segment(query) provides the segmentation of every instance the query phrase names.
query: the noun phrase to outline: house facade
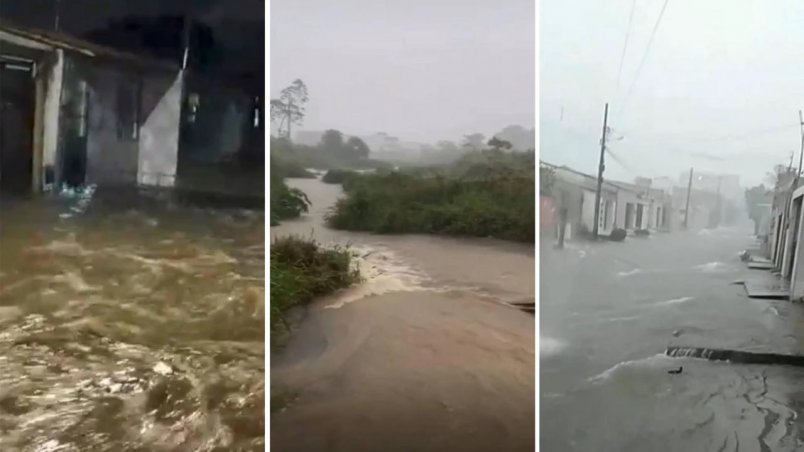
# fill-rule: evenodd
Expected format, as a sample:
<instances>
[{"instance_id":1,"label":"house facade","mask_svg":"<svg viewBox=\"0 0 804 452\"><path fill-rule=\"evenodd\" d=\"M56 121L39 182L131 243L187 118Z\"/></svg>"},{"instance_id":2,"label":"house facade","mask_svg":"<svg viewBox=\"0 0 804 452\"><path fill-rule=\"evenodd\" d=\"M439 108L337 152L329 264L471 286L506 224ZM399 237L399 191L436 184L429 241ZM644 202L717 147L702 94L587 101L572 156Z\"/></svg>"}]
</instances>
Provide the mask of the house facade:
<instances>
[{"instance_id":1,"label":"house facade","mask_svg":"<svg viewBox=\"0 0 804 452\"><path fill-rule=\"evenodd\" d=\"M597 178L564 166L550 165L542 162L542 165L549 167L553 174L553 186L551 190L551 196L556 210L556 229L555 236L558 238L562 215L566 215L566 221L563 226L565 239L570 240L574 238L587 237L591 236L594 226L596 193L597 189ZM604 181L601 188L601 193L598 232L601 236L609 235L615 228L617 205L617 188L613 185Z\"/></svg>"},{"instance_id":2,"label":"house facade","mask_svg":"<svg viewBox=\"0 0 804 452\"><path fill-rule=\"evenodd\" d=\"M56 187L98 184L172 186L175 182L182 100L182 72L178 66L117 51L57 34L24 29L0 21L0 80L3 80L0 101L3 106L3 122L0 185L4 191L24 193L48 191Z\"/></svg>"},{"instance_id":3,"label":"house facade","mask_svg":"<svg viewBox=\"0 0 804 452\"><path fill-rule=\"evenodd\" d=\"M222 171L220 162L246 157L254 168L264 156L264 114L261 109L262 99L249 97L244 89L216 79L206 79L182 69L179 63L153 59L101 46L62 34L23 28L0 19L0 192L27 194L91 185L101 186L189 188L195 191L228 192L241 181L247 181L239 190L263 198L264 175L253 170L255 182Z\"/></svg>"}]
</instances>

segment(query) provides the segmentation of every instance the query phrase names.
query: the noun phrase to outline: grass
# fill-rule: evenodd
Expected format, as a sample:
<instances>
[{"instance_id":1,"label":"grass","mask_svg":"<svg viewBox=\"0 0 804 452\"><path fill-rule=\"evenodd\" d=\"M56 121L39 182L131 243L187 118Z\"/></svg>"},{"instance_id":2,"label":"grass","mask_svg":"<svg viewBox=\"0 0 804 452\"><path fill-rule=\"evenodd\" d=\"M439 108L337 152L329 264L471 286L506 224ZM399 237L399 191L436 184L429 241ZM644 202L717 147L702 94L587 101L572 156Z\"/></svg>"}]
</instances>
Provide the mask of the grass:
<instances>
[{"instance_id":1,"label":"grass","mask_svg":"<svg viewBox=\"0 0 804 452\"><path fill-rule=\"evenodd\" d=\"M359 271L353 267L352 256L348 250L340 248L330 249L322 248L319 244L312 240L290 236L273 240L270 251L270 303L271 315L270 326L272 334L276 332L289 331L286 314L291 308L309 303L316 298L349 286L359 281Z\"/></svg>"},{"instance_id":2,"label":"grass","mask_svg":"<svg viewBox=\"0 0 804 452\"><path fill-rule=\"evenodd\" d=\"M344 186L347 196L339 200L327 216L327 224L333 228L381 233L421 233L489 237L531 243L535 241L535 162L532 154L485 151L468 154L450 167L387 172L354 176Z\"/></svg>"}]
</instances>

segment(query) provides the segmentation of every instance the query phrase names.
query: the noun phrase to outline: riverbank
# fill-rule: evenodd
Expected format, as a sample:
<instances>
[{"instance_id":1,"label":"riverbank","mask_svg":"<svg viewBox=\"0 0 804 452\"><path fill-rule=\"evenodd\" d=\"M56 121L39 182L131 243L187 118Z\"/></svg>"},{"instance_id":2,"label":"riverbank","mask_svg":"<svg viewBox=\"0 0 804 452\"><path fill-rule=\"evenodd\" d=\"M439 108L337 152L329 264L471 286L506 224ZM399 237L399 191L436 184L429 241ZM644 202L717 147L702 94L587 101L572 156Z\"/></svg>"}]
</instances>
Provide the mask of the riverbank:
<instances>
[{"instance_id":1,"label":"riverbank","mask_svg":"<svg viewBox=\"0 0 804 452\"><path fill-rule=\"evenodd\" d=\"M284 350L271 358L271 390L293 395L292 402L272 415L272 446L279 450L322 451L386 450L391 451L493 450L520 451L534 450L534 317L504 303L535 298L533 247L525 244L488 239L464 239L418 235L380 235L329 229L324 224L324 216L342 192L340 187L308 179L288 179L288 185L306 192L312 204L309 213L270 229L272 238L293 235L311 237L323 245L349 245L356 255L363 282L311 302Z\"/></svg>"}]
</instances>

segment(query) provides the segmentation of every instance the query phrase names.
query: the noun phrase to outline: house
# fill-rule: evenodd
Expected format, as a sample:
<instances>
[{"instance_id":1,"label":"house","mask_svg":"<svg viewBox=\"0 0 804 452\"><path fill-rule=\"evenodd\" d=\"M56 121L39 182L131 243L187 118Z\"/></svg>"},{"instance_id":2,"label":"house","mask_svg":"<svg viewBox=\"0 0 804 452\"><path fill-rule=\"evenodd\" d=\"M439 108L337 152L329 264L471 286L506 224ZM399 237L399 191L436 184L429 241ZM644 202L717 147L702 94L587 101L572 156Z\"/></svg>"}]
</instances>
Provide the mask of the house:
<instances>
[{"instance_id":1,"label":"house","mask_svg":"<svg viewBox=\"0 0 804 452\"><path fill-rule=\"evenodd\" d=\"M551 192L557 215L560 219L563 210L566 219L564 237L568 240L578 237L590 236L594 228L595 204L597 185L597 177L580 172L564 166L556 166L541 161L541 166L551 169L553 176L553 186ZM601 192L598 233L602 236L610 235L615 227L615 216L617 205L617 187L608 182L604 181L602 185ZM557 221L556 237L558 238L561 221Z\"/></svg>"},{"instance_id":2,"label":"house","mask_svg":"<svg viewBox=\"0 0 804 452\"><path fill-rule=\"evenodd\" d=\"M617 208L616 222L617 226L631 232L639 230L666 231L670 229L669 214L672 210L672 203L670 197L665 195L663 190L651 188L651 179L638 178L637 183L611 182L618 189L617 196Z\"/></svg>"},{"instance_id":3,"label":"house","mask_svg":"<svg viewBox=\"0 0 804 452\"><path fill-rule=\"evenodd\" d=\"M163 61L98 45L60 33L25 28L0 19L0 192L37 193L68 186L177 187L181 185L180 162L219 161L252 143L262 127L262 112L255 110L261 102L213 80L205 80L182 69L181 62Z\"/></svg>"},{"instance_id":4,"label":"house","mask_svg":"<svg viewBox=\"0 0 804 452\"><path fill-rule=\"evenodd\" d=\"M21 28L0 20L0 99L3 129L0 135L2 177L0 185L4 191L23 192L42 192L54 186L114 183L119 184L173 186L176 171L182 98L182 74L178 65L149 59L84 42L64 35Z\"/></svg>"}]
</instances>

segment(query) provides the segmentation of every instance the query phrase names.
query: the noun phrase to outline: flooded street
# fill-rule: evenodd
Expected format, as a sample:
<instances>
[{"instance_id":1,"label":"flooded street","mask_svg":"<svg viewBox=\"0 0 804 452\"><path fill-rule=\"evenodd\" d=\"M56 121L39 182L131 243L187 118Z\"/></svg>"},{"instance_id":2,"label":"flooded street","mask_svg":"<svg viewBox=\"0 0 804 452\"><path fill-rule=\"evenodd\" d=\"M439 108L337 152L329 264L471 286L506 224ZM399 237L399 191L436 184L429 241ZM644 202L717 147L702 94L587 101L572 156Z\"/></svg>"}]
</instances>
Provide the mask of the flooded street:
<instances>
[{"instance_id":1,"label":"flooded street","mask_svg":"<svg viewBox=\"0 0 804 452\"><path fill-rule=\"evenodd\" d=\"M145 197L96 196L92 199L0 199L0 451L173 451L264 450L264 214L260 211L200 209Z\"/></svg>"},{"instance_id":2,"label":"flooded street","mask_svg":"<svg viewBox=\"0 0 804 452\"><path fill-rule=\"evenodd\" d=\"M750 231L726 228L699 232L660 234L648 239L630 239L623 243L575 244L562 251L543 245L540 264L541 354L541 444L544 451L791 451L804 449L804 429L800 416L804 411L803 370L794 367L753 365L664 356L669 345L797 354L804 352L804 307L786 301L749 299L743 287L733 281L765 274L748 268L736 255L751 243ZM682 367L680 374L667 373Z\"/></svg>"},{"instance_id":3,"label":"flooded street","mask_svg":"<svg viewBox=\"0 0 804 452\"><path fill-rule=\"evenodd\" d=\"M287 408L272 415L272 447L282 451L348 451L373 450L396 451L528 451L534 448L534 318L509 303L533 303L535 290L533 248L523 245L492 240L460 239L414 235L390 236L329 230L323 226L323 216L340 194L340 186L324 184L317 180L288 180L288 184L306 192L313 204L310 214L270 229L272 238L289 234L313 237L324 245L348 245L356 253L365 282L316 302L307 309L288 345L272 359L271 388L294 394L294 399Z\"/></svg>"}]
</instances>

